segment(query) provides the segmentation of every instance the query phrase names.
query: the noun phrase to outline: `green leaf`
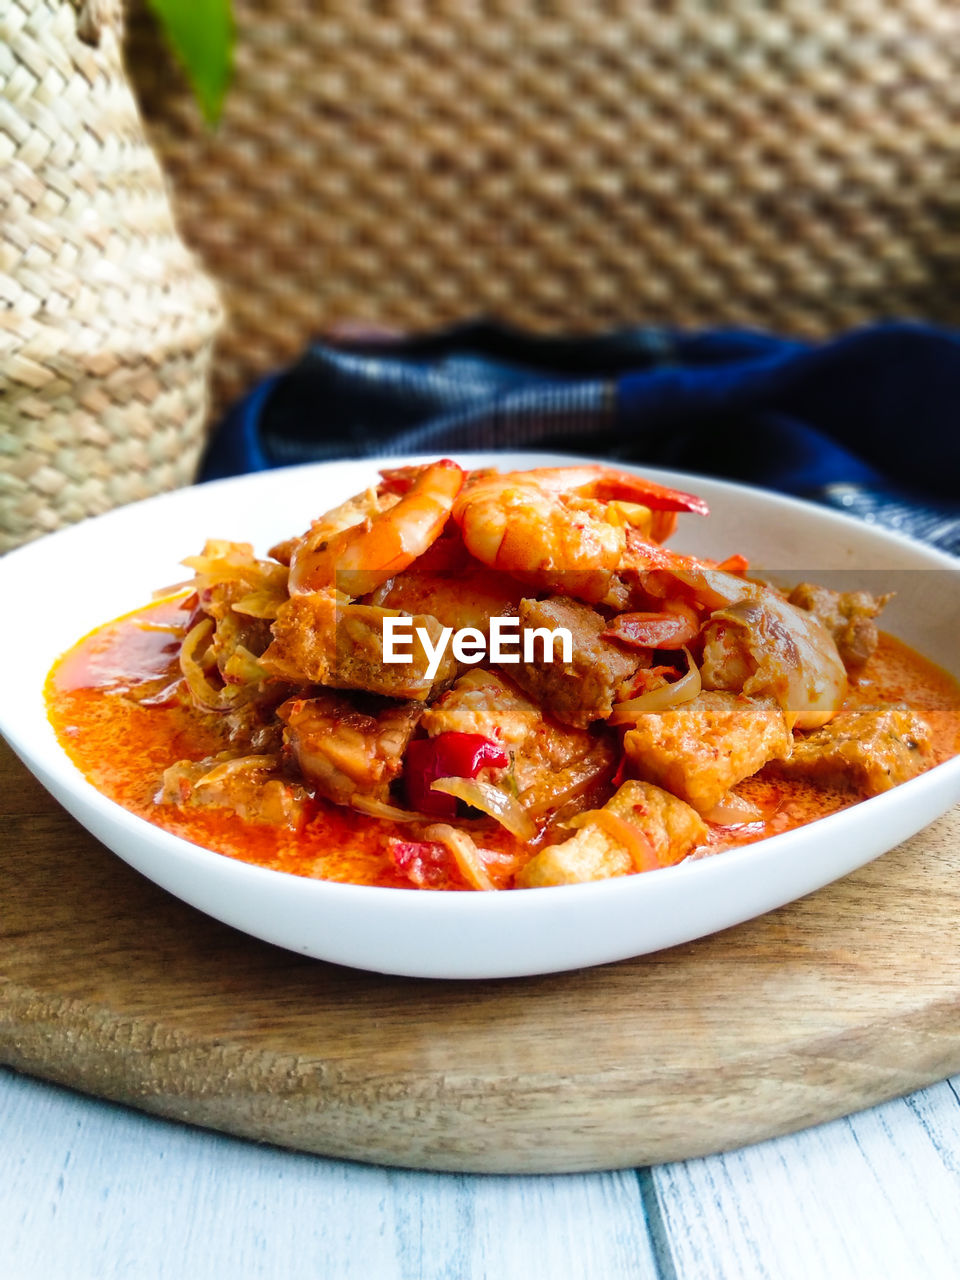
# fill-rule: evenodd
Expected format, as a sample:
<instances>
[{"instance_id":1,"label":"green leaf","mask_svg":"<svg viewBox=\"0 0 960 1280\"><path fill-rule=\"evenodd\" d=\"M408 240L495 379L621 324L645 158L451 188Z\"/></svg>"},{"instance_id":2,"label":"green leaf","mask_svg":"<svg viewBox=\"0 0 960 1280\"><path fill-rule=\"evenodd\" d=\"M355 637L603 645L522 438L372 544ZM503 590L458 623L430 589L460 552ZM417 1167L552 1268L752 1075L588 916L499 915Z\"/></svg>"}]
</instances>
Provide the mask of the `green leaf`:
<instances>
[{"instance_id":1,"label":"green leaf","mask_svg":"<svg viewBox=\"0 0 960 1280\"><path fill-rule=\"evenodd\" d=\"M232 73L234 29L230 0L146 0L158 19L173 51L182 65L208 124L215 124L219 118Z\"/></svg>"}]
</instances>

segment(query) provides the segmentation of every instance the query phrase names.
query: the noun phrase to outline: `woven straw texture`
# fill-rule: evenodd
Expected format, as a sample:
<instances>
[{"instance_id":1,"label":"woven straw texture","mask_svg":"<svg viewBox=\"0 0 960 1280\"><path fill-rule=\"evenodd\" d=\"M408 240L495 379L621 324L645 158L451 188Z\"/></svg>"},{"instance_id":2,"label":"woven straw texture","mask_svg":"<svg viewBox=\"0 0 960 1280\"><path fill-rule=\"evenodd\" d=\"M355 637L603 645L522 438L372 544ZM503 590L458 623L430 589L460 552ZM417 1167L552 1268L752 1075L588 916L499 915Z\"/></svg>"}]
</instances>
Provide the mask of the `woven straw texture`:
<instances>
[{"instance_id":1,"label":"woven straw texture","mask_svg":"<svg viewBox=\"0 0 960 1280\"><path fill-rule=\"evenodd\" d=\"M539 329L590 329L622 323L746 324L808 334L827 333L886 315L960 320L960 7L955 0L680 0L676 3L507 0L235 0L238 25L237 73L220 130L209 135L142 14L131 25L130 59L151 135L172 178L183 232L221 282L231 318L218 354L217 385L220 400L244 390L255 375L292 357L312 335L348 320L415 329L483 312Z\"/></svg>"},{"instance_id":2,"label":"woven straw texture","mask_svg":"<svg viewBox=\"0 0 960 1280\"><path fill-rule=\"evenodd\" d=\"M109 0L76 9L65 0L0 0L0 533L2 550L69 522L190 481L202 446L211 342L221 314L215 290L177 236L159 165L147 144L120 57L119 14Z\"/></svg>"}]
</instances>

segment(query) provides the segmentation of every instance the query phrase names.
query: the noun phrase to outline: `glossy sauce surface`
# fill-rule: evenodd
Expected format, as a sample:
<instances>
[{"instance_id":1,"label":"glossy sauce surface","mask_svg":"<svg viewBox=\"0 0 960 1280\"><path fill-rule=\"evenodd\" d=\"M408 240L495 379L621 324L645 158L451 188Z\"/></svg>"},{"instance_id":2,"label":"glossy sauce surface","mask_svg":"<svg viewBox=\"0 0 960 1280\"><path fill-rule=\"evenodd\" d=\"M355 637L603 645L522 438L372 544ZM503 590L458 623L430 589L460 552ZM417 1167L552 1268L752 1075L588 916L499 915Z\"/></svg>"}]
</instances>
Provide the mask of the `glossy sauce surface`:
<instances>
[{"instance_id":1,"label":"glossy sauce surface","mask_svg":"<svg viewBox=\"0 0 960 1280\"><path fill-rule=\"evenodd\" d=\"M169 691L179 674L177 660L183 601L166 599L101 627L64 655L51 671L46 690L50 720L63 747L88 780L105 795L149 821L196 844L240 860L299 875L353 883L411 888L410 882L397 871L388 852L390 838L410 839L409 827L363 816L316 798L307 801L304 824L296 831L243 820L230 810L155 803L164 769L182 759L198 760L224 749L227 741L214 716L196 714L170 700ZM960 752L960 687L950 676L898 640L882 634L879 648L850 687L845 709L881 701L904 701L928 721L933 737L932 766ZM734 827L711 826L709 841L690 856L703 857L800 826L858 801L857 795L804 782L756 776L738 785L737 792L760 807L765 820ZM511 887L515 874L533 852L487 820L461 823L488 854L488 873L498 889ZM455 889L465 887L453 874L437 887ZM552 843L568 834L559 832L547 839Z\"/></svg>"}]
</instances>

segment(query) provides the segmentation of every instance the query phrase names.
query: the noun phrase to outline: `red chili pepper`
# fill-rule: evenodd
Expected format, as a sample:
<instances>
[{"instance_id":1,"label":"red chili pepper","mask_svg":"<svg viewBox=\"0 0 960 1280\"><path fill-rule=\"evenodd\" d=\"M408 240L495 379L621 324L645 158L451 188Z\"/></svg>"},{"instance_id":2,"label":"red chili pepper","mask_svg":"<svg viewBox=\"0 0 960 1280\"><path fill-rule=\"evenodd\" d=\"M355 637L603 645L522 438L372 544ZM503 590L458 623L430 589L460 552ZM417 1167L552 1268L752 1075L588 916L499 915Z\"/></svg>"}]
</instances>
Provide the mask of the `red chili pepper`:
<instances>
[{"instance_id":1,"label":"red chili pepper","mask_svg":"<svg viewBox=\"0 0 960 1280\"><path fill-rule=\"evenodd\" d=\"M411 808L430 816L448 819L456 818L457 798L431 790L431 784L439 778L456 776L474 779L485 766L506 767L509 763L509 757L502 747L482 735L453 732L447 732L430 739L421 739L410 742L406 754L405 780L408 802Z\"/></svg>"},{"instance_id":2,"label":"red chili pepper","mask_svg":"<svg viewBox=\"0 0 960 1280\"><path fill-rule=\"evenodd\" d=\"M437 842L409 841L392 840L389 849L390 855L398 871L419 888L437 887L448 874L451 855L446 846Z\"/></svg>"},{"instance_id":3,"label":"red chili pepper","mask_svg":"<svg viewBox=\"0 0 960 1280\"><path fill-rule=\"evenodd\" d=\"M621 757L615 773L611 781L611 786L618 789L627 778L627 773L631 762L624 752Z\"/></svg>"}]
</instances>

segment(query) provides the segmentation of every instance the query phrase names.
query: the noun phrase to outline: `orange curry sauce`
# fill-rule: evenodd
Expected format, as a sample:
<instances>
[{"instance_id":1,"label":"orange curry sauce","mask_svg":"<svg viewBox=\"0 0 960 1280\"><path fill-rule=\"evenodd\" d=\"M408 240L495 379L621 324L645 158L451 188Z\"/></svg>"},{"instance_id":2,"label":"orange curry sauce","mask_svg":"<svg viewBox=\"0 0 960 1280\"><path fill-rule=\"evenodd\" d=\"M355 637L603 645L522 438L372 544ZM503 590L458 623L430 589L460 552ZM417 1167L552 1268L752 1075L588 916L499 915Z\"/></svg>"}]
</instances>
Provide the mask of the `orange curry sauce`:
<instances>
[{"instance_id":1,"label":"orange curry sauce","mask_svg":"<svg viewBox=\"0 0 960 1280\"><path fill-rule=\"evenodd\" d=\"M98 628L59 659L48 679L46 691L50 719L65 750L89 781L106 796L149 821L196 844L240 860L300 875L353 883L411 888L410 882L397 871L389 855L390 838L409 839L409 829L391 822L367 817L322 800L310 800L299 832L241 819L230 809L155 803L164 769L182 759L198 760L223 749L225 742L216 729L214 717L196 715L180 705L164 705L163 690L180 675L177 663L182 601L168 598ZM850 687L845 709L880 701L904 701L930 724L933 739L932 766L960 752L960 687L948 674L893 637L882 635L879 648ZM856 802L857 796L800 782L756 776L739 784L737 792L760 807L766 820L733 827L711 826L709 841L690 856L701 857L796 827ZM497 888L511 888L515 874L533 852L487 820L462 823L493 856L487 870ZM462 889L465 884L452 876L440 888ZM141 699L147 682L157 705ZM123 696L136 685L140 702ZM548 838L551 843L570 833L558 832Z\"/></svg>"}]
</instances>

